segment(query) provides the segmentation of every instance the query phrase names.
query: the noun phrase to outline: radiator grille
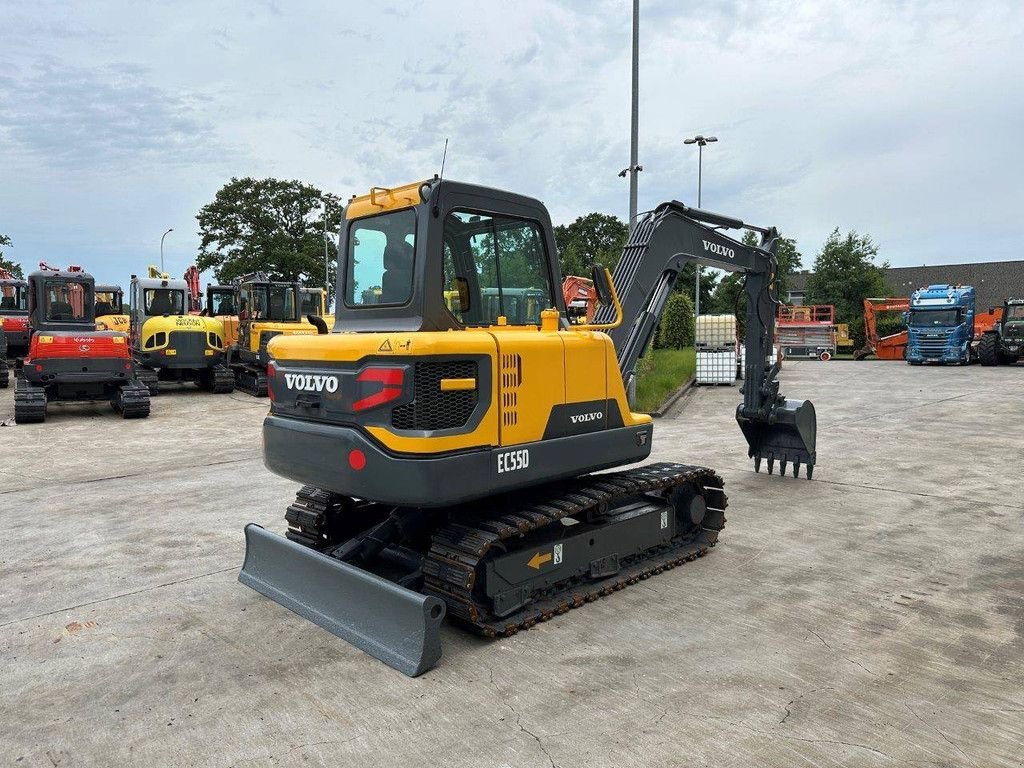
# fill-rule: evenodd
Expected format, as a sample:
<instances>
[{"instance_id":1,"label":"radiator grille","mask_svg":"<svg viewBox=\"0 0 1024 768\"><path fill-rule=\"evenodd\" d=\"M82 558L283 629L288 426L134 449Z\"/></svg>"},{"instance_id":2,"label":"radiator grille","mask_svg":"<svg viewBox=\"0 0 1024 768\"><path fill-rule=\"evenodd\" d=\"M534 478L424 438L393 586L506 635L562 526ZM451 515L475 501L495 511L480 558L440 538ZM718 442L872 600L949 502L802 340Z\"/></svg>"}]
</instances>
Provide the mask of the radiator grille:
<instances>
[{"instance_id":1,"label":"radiator grille","mask_svg":"<svg viewBox=\"0 0 1024 768\"><path fill-rule=\"evenodd\" d=\"M459 428L467 424L478 402L477 390L441 391L440 384L442 379L477 378L477 363L473 361L447 361L443 362L420 362L415 365L413 398L411 402L395 407L392 412L392 424L395 429L429 431Z\"/></svg>"}]
</instances>

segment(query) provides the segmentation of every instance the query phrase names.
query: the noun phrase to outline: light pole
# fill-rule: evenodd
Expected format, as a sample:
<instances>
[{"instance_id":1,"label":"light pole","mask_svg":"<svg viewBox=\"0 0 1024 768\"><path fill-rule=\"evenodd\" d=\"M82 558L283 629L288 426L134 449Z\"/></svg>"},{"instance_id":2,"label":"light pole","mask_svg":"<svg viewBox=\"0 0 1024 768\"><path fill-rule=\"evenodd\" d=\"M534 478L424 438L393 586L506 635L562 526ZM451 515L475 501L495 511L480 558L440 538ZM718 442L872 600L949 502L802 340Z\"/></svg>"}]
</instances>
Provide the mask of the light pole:
<instances>
[{"instance_id":1,"label":"light pole","mask_svg":"<svg viewBox=\"0 0 1024 768\"><path fill-rule=\"evenodd\" d=\"M710 143L714 143L719 140L715 137L705 137L699 134L696 137L684 139L684 144L688 145L697 144L698 148L698 208L701 208L702 168L702 151L704 146ZM701 265L697 262L695 272L695 316L699 316L700 312L700 287Z\"/></svg>"},{"instance_id":2,"label":"light pole","mask_svg":"<svg viewBox=\"0 0 1024 768\"><path fill-rule=\"evenodd\" d=\"M164 267L164 259L163 250L164 240L168 234L174 231L173 228L169 228L162 236L160 242L161 273L165 272Z\"/></svg>"},{"instance_id":3,"label":"light pole","mask_svg":"<svg viewBox=\"0 0 1024 768\"><path fill-rule=\"evenodd\" d=\"M632 74L631 97L631 129L630 166L618 173L619 177L624 177L628 174L630 179L629 200L629 211L630 231L634 227L637 211L637 205L638 183L637 174L643 170L642 166L638 165L638 86L639 82L638 71L639 25L639 0L634 0L633 5L632 28Z\"/></svg>"}]
</instances>

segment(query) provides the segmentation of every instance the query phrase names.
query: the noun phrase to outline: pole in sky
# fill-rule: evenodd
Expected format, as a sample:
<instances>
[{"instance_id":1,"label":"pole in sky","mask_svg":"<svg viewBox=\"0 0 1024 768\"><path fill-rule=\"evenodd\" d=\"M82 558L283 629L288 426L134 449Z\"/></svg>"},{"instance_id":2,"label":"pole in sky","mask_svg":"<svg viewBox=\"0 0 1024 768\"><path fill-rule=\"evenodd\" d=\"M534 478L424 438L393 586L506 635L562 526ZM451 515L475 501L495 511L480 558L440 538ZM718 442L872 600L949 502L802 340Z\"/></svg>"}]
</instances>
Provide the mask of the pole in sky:
<instances>
[{"instance_id":1,"label":"pole in sky","mask_svg":"<svg viewBox=\"0 0 1024 768\"><path fill-rule=\"evenodd\" d=\"M160 242L160 251L161 273L165 272L164 265L164 240L168 234L174 231L173 228L169 228L162 236Z\"/></svg>"},{"instance_id":2,"label":"pole in sky","mask_svg":"<svg viewBox=\"0 0 1024 768\"><path fill-rule=\"evenodd\" d=\"M633 0L632 33L632 75L631 98L631 136L630 163L629 167L619 172L619 177L625 177L629 174L630 183L629 194L629 213L630 231L635 224L637 212L638 183L637 174L643 170L642 166L638 165L638 117L639 83L638 60L639 38L639 0Z\"/></svg>"},{"instance_id":3,"label":"pole in sky","mask_svg":"<svg viewBox=\"0 0 1024 768\"><path fill-rule=\"evenodd\" d=\"M702 151L704 146L709 143L713 143L719 140L715 137L705 137L698 134L697 136L683 140L685 145L697 144L698 148L698 196L697 207L701 209L702 199ZM695 271L695 316L699 316L700 312L700 287L701 265L697 263Z\"/></svg>"}]
</instances>

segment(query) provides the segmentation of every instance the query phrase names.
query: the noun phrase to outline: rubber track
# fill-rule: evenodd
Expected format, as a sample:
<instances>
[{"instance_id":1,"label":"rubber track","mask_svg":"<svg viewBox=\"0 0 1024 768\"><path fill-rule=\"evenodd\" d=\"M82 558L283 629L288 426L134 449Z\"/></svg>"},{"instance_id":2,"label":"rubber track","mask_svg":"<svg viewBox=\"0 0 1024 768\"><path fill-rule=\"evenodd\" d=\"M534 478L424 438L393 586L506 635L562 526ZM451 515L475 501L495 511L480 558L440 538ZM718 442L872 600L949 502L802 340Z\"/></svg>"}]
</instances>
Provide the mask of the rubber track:
<instances>
[{"instance_id":1,"label":"rubber track","mask_svg":"<svg viewBox=\"0 0 1024 768\"><path fill-rule=\"evenodd\" d=\"M44 388L33 385L22 377L15 380L15 420L16 424L39 423L45 422L47 400Z\"/></svg>"},{"instance_id":2,"label":"rubber track","mask_svg":"<svg viewBox=\"0 0 1024 768\"><path fill-rule=\"evenodd\" d=\"M223 365L218 364L212 368L212 380L208 390L215 394L228 394L233 392L235 388L235 377L233 372Z\"/></svg>"},{"instance_id":3,"label":"rubber track","mask_svg":"<svg viewBox=\"0 0 1024 768\"><path fill-rule=\"evenodd\" d=\"M148 388L142 381L134 381L123 385L119 388L113 407L126 419L149 417L150 412L150 393Z\"/></svg>"},{"instance_id":4,"label":"rubber track","mask_svg":"<svg viewBox=\"0 0 1024 768\"><path fill-rule=\"evenodd\" d=\"M158 395L160 391L159 386L159 380L158 373L153 369L141 366L136 367L136 379L147 387L149 394L153 396Z\"/></svg>"},{"instance_id":5,"label":"rubber track","mask_svg":"<svg viewBox=\"0 0 1024 768\"><path fill-rule=\"evenodd\" d=\"M8 389L9 383L9 369L5 358L0 358L0 388Z\"/></svg>"},{"instance_id":6,"label":"rubber track","mask_svg":"<svg viewBox=\"0 0 1024 768\"><path fill-rule=\"evenodd\" d=\"M234 369L235 384L236 388L246 393L256 397L267 397L267 376L265 370L255 366L247 365L236 365Z\"/></svg>"},{"instance_id":7,"label":"rubber track","mask_svg":"<svg viewBox=\"0 0 1024 768\"><path fill-rule=\"evenodd\" d=\"M448 615L487 637L508 636L555 616L706 554L715 544L725 521L724 512L727 502L721 477L708 468L670 463L656 463L625 471L587 476L523 492L521 501L505 508L513 510L489 519L469 514L446 525L433 535L433 544L424 563L424 592L446 600ZM556 592L543 594L511 616L501 618L490 616L488 607L476 601L472 595L479 568L495 543L504 542L540 530L564 518L598 511L637 495L653 492L666 492L685 484L697 485L708 507L703 529L688 538L676 537L672 546L624 558L622 569L615 575L596 581L572 579L555 586Z\"/></svg>"}]
</instances>

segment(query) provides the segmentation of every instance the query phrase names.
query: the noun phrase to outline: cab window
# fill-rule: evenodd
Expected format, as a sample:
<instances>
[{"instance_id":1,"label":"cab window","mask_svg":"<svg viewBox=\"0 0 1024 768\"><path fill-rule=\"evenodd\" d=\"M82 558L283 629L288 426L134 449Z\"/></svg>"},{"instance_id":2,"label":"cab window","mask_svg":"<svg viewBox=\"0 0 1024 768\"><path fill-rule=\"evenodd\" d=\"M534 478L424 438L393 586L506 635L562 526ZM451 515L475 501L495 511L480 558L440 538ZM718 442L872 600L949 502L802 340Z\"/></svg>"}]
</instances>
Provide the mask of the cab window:
<instances>
[{"instance_id":1,"label":"cab window","mask_svg":"<svg viewBox=\"0 0 1024 768\"><path fill-rule=\"evenodd\" d=\"M347 305L355 307L373 305L398 305L407 303L412 296L415 243L415 212L411 209L403 209L355 221L350 227L348 246L348 273L346 277L345 301Z\"/></svg>"},{"instance_id":2,"label":"cab window","mask_svg":"<svg viewBox=\"0 0 1024 768\"><path fill-rule=\"evenodd\" d=\"M91 319L86 309L87 303L92 301L90 288L87 283L63 281L58 282L48 281L46 285L45 296L45 313L48 321L59 322L83 322Z\"/></svg>"},{"instance_id":3,"label":"cab window","mask_svg":"<svg viewBox=\"0 0 1024 768\"><path fill-rule=\"evenodd\" d=\"M554 306L548 262L540 226L533 221L468 212L457 211L448 215L445 224L445 252L443 261L445 301L456 318L465 324L494 325L502 315L510 325L540 325L540 311Z\"/></svg>"},{"instance_id":4,"label":"cab window","mask_svg":"<svg viewBox=\"0 0 1024 768\"><path fill-rule=\"evenodd\" d=\"M116 292L108 291L97 291L95 300L96 316L99 317L107 315L122 314L122 307L121 294Z\"/></svg>"},{"instance_id":5,"label":"cab window","mask_svg":"<svg viewBox=\"0 0 1024 768\"><path fill-rule=\"evenodd\" d=\"M146 288L144 292L144 311L147 316L178 315L184 314L184 291L165 288Z\"/></svg>"},{"instance_id":6,"label":"cab window","mask_svg":"<svg viewBox=\"0 0 1024 768\"><path fill-rule=\"evenodd\" d=\"M27 291L25 287L21 285L12 285L9 284L0 286L0 311L9 311L13 312L22 311L27 311Z\"/></svg>"}]
</instances>

